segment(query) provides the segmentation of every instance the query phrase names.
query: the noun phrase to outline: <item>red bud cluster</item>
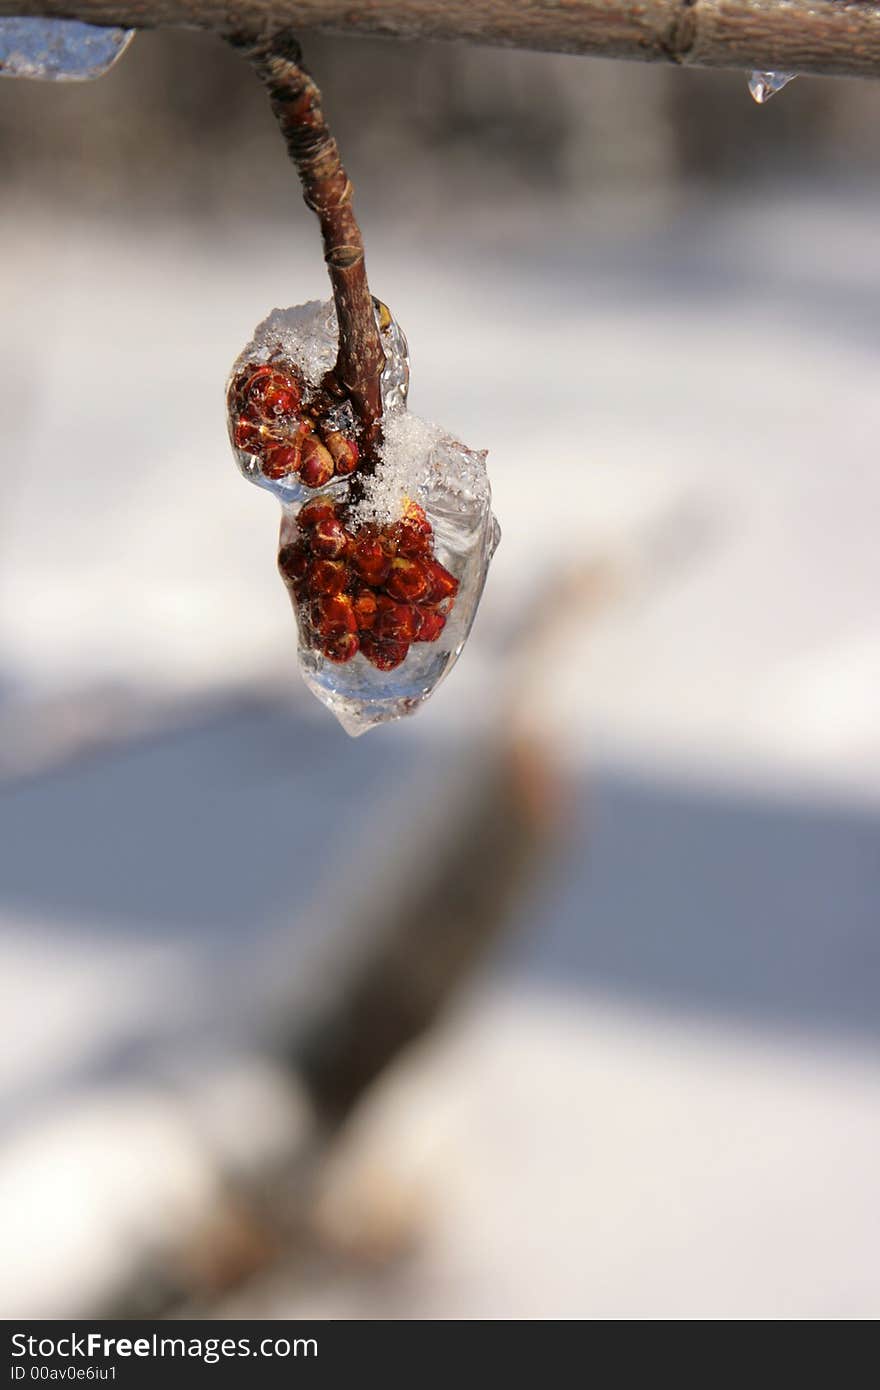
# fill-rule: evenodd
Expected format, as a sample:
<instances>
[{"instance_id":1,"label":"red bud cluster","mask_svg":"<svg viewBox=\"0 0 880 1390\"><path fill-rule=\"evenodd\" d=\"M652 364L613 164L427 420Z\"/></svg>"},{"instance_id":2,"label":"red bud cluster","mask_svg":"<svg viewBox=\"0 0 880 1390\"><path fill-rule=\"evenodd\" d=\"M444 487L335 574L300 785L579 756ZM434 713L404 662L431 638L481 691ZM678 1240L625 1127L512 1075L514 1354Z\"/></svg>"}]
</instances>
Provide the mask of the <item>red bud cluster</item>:
<instances>
[{"instance_id":1,"label":"red bud cluster","mask_svg":"<svg viewBox=\"0 0 880 1390\"><path fill-rule=\"evenodd\" d=\"M297 373L284 363L268 362L248 366L234 379L229 394L229 405L233 426L233 442L237 448L257 458L263 475L273 481L295 474L306 487L315 489L325 486L334 477L348 476L357 469L359 457L358 445L354 439L335 428L331 418L321 418L321 407L330 403L318 392L313 403L304 402L303 383Z\"/></svg>"},{"instance_id":2,"label":"red bud cluster","mask_svg":"<svg viewBox=\"0 0 880 1390\"><path fill-rule=\"evenodd\" d=\"M299 539L282 547L278 558L279 568L297 603L301 624L310 644L336 663L348 662L359 650L378 670L389 671L403 663L413 642L433 642L439 638L458 591L459 582L434 556L433 530L421 507L410 502L401 521L385 526L367 522L352 530L345 525L345 506L324 495L308 500L298 514Z\"/></svg>"}]
</instances>

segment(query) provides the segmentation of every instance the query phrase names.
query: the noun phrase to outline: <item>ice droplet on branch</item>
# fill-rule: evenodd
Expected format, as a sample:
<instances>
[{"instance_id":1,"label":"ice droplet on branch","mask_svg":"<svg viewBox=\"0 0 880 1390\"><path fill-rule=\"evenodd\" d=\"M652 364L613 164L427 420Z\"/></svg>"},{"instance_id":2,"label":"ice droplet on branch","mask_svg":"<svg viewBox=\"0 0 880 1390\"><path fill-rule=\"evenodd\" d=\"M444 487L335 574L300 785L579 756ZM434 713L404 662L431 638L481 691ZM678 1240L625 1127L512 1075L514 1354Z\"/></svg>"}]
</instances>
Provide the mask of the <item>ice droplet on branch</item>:
<instances>
[{"instance_id":1,"label":"ice droplet on branch","mask_svg":"<svg viewBox=\"0 0 880 1390\"><path fill-rule=\"evenodd\" d=\"M278 497L283 511L278 562L297 619L299 664L306 684L351 735L415 712L454 665L469 634L500 532L492 512L485 451L475 451L407 411L409 365L405 338L384 305L374 301L386 362L381 381L383 405L382 439L373 469L362 468L359 428L350 404L329 375L335 362L338 338L334 305L313 303L269 314L233 366L228 388L230 436L240 469L248 479Z\"/></svg>"},{"instance_id":2,"label":"ice droplet on branch","mask_svg":"<svg viewBox=\"0 0 880 1390\"><path fill-rule=\"evenodd\" d=\"M764 104L787 85L798 74L769 71L763 71L753 70L749 76L748 82L749 91L757 104Z\"/></svg>"},{"instance_id":3,"label":"ice droplet on branch","mask_svg":"<svg viewBox=\"0 0 880 1390\"><path fill-rule=\"evenodd\" d=\"M135 31L116 27L97 26L79 21L12 17L0 19L0 75L58 81L80 81L101 77L125 51Z\"/></svg>"}]
</instances>

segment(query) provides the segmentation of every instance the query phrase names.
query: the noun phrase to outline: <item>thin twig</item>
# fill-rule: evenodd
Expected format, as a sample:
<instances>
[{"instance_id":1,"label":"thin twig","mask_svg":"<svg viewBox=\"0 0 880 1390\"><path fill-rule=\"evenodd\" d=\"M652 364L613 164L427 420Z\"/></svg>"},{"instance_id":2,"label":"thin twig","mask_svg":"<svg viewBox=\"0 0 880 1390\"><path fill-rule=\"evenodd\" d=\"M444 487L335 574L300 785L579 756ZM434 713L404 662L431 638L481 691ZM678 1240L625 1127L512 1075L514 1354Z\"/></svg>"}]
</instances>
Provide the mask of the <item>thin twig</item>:
<instances>
[{"instance_id":1,"label":"thin twig","mask_svg":"<svg viewBox=\"0 0 880 1390\"><path fill-rule=\"evenodd\" d=\"M320 219L325 258L333 290L339 329L339 350L334 376L353 404L364 430L364 442L369 446L378 439L382 410L380 380L385 361L366 273L363 241L353 206L353 190L323 113L320 92L312 77L302 68L300 46L289 34L259 38L235 34L228 41L252 63L268 91L271 105L302 183L305 201Z\"/></svg>"}]
</instances>

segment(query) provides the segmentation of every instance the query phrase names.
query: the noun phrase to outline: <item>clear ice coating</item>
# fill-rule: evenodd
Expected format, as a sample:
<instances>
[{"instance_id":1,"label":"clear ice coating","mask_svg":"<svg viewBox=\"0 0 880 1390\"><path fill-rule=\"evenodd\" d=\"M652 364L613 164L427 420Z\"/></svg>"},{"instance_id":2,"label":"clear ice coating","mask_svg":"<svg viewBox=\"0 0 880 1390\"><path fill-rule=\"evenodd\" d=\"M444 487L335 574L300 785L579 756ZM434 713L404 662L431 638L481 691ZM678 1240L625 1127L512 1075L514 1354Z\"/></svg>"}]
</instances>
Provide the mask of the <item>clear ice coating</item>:
<instances>
[{"instance_id":1,"label":"clear ice coating","mask_svg":"<svg viewBox=\"0 0 880 1390\"><path fill-rule=\"evenodd\" d=\"M764 104L787 85L798 74L769 71L761 71L755 70L750 73L748 80L749 91L757 104Z\"/></svg>"},{"instance_id":2,"label":"clear ice coating","mask_svg":"<svg viewBox=\"0 0 880 1390\"><path fill-rule=\"evenodd\" d=\"M115 27L97 26L79 21L14 17L0 19L0 75L35 79L67 81L88 80L101 76L116 62L131 41L134 31Z\"/></svg>"},{"instance_id":3,"label":"clear ice coating","mask_svg":"<svg viewBox=\"0 0 880 1390\"><path fill-rule=\"evenodd\" d=\"M234 362L227 388L229 394L246 369L279 360L295 365L307 388L316 390L337 359L338 330L335 306L332 300L325 303L315 301L285 309L275 309L258 325L253 338ZM386 364L381 379L383 408L386 415L406 408L410 372L407 341L385 305L374 299ZM282 503L303 501L313 493L298 471L278 472L266 466L267 459L250 451L236 434L234 412L230 405L230 439L240 470L248 480L274 493ZM351 408L347 403L338 408L353 423Z\"/></svg>"},{"instance_id":4,"label":"clear ice coating","mask_svg":"<svg viewBox=\"0 0 880 1390\"><path fill-rule=\"evenodd\" d=\"M336 315L332 303L274 310L233 365L228 391L232 447L244 476L279 497L283 509L278 565L291 599L297 623L299 664L307 685L352 736L417 710L455 663L470 631L500 531L492 512L485 451L473 451L442 430L413 416L406 408L409 368L405 339L386 308L375 302L386 359L382 380L383 436L374 472L360 472L340 443L355 428L349 403L328 401L323 385L337 355ZM322 458L321 439L325 445L326 480L312 488L303 477Z\"/></svg>"}]
</instances>

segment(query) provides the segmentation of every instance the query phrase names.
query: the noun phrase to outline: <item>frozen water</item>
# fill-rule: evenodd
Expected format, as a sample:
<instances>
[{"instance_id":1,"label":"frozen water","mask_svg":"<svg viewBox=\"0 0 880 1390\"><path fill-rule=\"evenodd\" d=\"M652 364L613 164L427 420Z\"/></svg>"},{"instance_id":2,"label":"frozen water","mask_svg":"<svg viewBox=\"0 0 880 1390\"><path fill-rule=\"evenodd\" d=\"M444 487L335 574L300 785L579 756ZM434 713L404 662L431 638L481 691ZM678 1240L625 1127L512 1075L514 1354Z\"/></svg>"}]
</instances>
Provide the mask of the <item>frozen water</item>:
<instances>
[{"instance_id":1,"label":"frozen water","mask_svg":"<svg viewBox=\"0 0 880 1390\"><path fill-rule=\"evenodd\" d=\"M374 726L414 713L428 698L459 657L471 629L487 575L488 566L500 538L500 528L491 511L491 492L485 465L486 451L475 452L431 425L405 415L406 429L395 429L394 451L401 450L404 437L413 445L405 464L411 499L420 503L433 529L434 557L458 579L459 589L440 636L434 642L413 642L403 663L392 671L380 671L360 653L342 666L330 661L312 646L295 603L300 636L299 661L306 684L333 713L348 733L356 737ZM367 506L368 514L396 518L403 514L404 498L397 510ZM295 523L292 510L282 525L282 541L293 534ZM357 524L359 505L353 511L352 524Z\"/></svg>"},{"instance_id":2,"label":"frozen water","mask_svg":"<svg viewBox=\"0 0 880 1390\"><path fill-rule=\"evenodd\" d=\"M78 21L12 17L0 19L0 75L51 80L88 80L103 75L122 54L132 39L134 31L115 27L96 26Z\"/></svg>"},{"instance_id":3,"label":"frozen water","mask_svg":"<svg viewBox=\"0 0 880 1390\"><path fill-rule=\"evenodd\" d=\"M381 446L375 472L335 476L323 488L308 488L296 474L270 479L257 457L235 445L236 407L230 417L230 432L239 467L249 480L273 493L282 502L281 546L296 552L300 571L284 570L298 625L300 666L307 685L353 737L376 725L415 712L457 660L468 636L500 532L492 513L485 452L474 452L439 428L406 411L409 368L406 339L384 304L374 301L386 359L382 380L384 414ZM281 358L297 368L308 387L317 388L337 358L337 321L333 303L312 303L270 313L232 367L230 387L245 367ZM316 496L327 499L338 509L331 522L343 537L338 551L317 551L310 531L296 520L304 502ZM353 560L358 540L381 535L380 575L365 578ZM418 515L423 512L416 552L397 548L401 521ZM321 419L350 436L355 417L345 401ZM405 595L395 590L401 572L422 591ZM354 616L354 604L366 596L369 613ZM406 634L387 630L397 623L412 624ZM328 650L340 657L340 643L349 659L333 660Z\"/></svg>"},{"instance_id":4,"label":"frozen water","mask_svg":"<svg viewBox=\"0 0 880 1390\"><path fill-rule=\"evenodd\" d=\"M405 336L385 305L374 299L386 361L381 383L383 406L386 415L404 409L407 401L410 372L408 346ZM333 321L335 326L335 313Z\"/></svg>"},{"instance_id":5,"label":"frozen water","mask_svg":"<svg viewBox=\"0 0 880 1390\"><path fill-rule=\"evenodd\" d=\"M311 301L303 305L273 310L258 326L251 341L241 352L233 365L229 385L245 365L263 363L274 357L284 358L297 367L307 386L316 388L335 364L338 344L338 328L334 302ZM385 418L405 408L409 381L409 360L406 339L385 305L374 300L386 362L381 381ZM284 503L304 501L311 493L294 473L274 480L263 473L259 459L236 446L233 439L233 449L243 475L251 482L270 491ZM350 406L342 406L339 420L340 428L351 419ZM230 418L230 437L234 423Z\"/></svg>"},{"instance_id":6,"label":"frozen water","mask_svg":"<svg viewBox=\"0 0 880 1390\"><path fill-rule=\"evenodd\" d=\"M764 104L789 83L798 74L769 71L760 71L756 70L751 72L748 81L749 90L754 100L759 104Z\"/></svg>"}]
</instances>

